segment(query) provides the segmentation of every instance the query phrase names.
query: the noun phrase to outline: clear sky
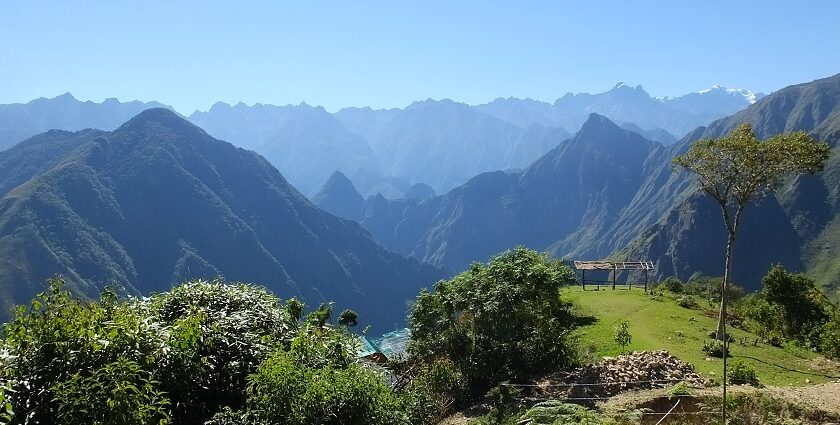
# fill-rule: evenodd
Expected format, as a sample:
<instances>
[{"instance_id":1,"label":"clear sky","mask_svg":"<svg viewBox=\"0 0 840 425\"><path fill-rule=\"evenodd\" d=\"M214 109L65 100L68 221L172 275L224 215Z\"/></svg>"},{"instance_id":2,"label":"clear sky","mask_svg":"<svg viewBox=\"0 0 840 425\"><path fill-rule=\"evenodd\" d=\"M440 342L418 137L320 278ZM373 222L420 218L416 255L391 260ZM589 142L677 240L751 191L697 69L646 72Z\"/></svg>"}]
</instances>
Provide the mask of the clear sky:
<instances>
[{"instance_id":1,"label":"clear sky","mask_svg":"<svg viewBox=\"0 0 840 425\"><path fill-rule=\"evenodd\" d=\"M207 108L215 101L283 104L305 102L335 110L344 106L402 107L417 99L448 98L469 103L483 103L501 96L527 97L551 101L567 92L603 92L619 81L643 85L652 96L678 95L718 85L768 92L796 83L840 73L840 1L526 1L429 1L209 1L33 1L1 0L0 5L0 103L23 102L39 97L52 97L69 91L79 99L99 101L109 97L162 101L185 113Z\"/></svg>"}]
</instances>

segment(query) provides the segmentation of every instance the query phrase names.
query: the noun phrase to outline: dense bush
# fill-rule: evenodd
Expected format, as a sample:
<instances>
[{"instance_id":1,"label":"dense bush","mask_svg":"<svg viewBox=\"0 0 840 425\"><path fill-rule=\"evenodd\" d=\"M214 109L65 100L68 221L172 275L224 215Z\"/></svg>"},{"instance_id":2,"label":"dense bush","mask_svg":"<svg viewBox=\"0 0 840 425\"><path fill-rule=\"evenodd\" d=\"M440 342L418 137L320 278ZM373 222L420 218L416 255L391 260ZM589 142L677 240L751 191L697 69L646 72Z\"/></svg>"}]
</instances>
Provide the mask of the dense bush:
<instances>
[{"instance_id":1,"label":"dense bush","mask_svg":"<svg viewBox=\"0 0 840 425\"><path fill-rule=\"evenodd\" d=\"M678 278L674 276L670 276L665 279L657 284L657 287L661 287L673 293L682 293L684 288L683 282Z\"/></svg>"},{"instance_id":2,"label":"dense bush","mask_svg":"<svg viewBox=\"0 0 840 425\"><path fill-rule=\"evenodd\" d=\"M762 293L765 299L769 304L777 306L780 310L785 336L803 341L807 341L818 344L818 335L822 327L828 320L831 306L824 294L817 288L813 279L803 274L788 273L782 266L776 264L762 280L763 286Z\"/></svg>"},{"instance_id":3,"label":"dense bush","mask_svg":"<svg viewBox=\"0 0 840 425\"><path fill-rule=\"evenodd\" d=\"M761 386L760 382L756 374L755 369L742 362L739 361L734 363L728 373L728 377L729 383L736 385L749 385L757 387Z\"/></svg>"},{"instance_id":4,"label":"dense bush","mask_svg":"<svg viewBox=\"0 0 840 425\"><path fill-rule=\"evenodd\" d=\"M398 393L402 407L408 418L409 422L414 425L430 425L438 423L446 414L452 406L462 400L464 393L464 381L462 376L449 359L439 359L431 363L415 365L417 371L410 383Z\"/></svg>"},{"instance_id":5,"label":"dense bush","mask_svg":"<svg viewBox=\"0 0 840 425\"><path fill-rule=\"evenodd\" d=\"M250 415L261 424L315 425L365 424L379 425L407 423L399 407L399 402L381 378L359 364L354 363L342 368L329 366L319 368L306 365L296 360L296 356L279 350L258 368L257 372L250 379L247 402Z\"/></svg>"},{"instance_id":6,"label":"dense bush","mask_svg":"<svg viewBox=\"0 0 840 425\"><path fill-rule=\"evenodd\" d=\"M834 359L840 359L840 314L836 311L830 320L822 327L820 336L822 352L827 356Z\"/></svg>"},{"instance_id":7,"label":"dense bush","mask_svg":"<svg viewBox=\"0 0 840 425\"><path fill-rule=\"evenodd\" d=\"M215 423L276 423L272 416L260 416L267 409L275 414L280 388L306 388L293 404L306 412L302 423L322 424L335 423L336 417L360 418L358 411L374 412L372 423L384 423L403 414L377 414L400 407L379 374L355 364L356 340L343 328L328 324L331 306L319 309L299 323L304 305L294 300L284 303L263 288L242 284L227 285L219 281L193 281L145 299L118 300L114 293L106 290L98 301L80 300L63 290L61 280L56 280L27 307L18 307L14 319L5 326L0 351L0 386L3 398L1 422L43 424L201 424L213 417ZM283 380L273 373L289 369L303 380Z\"/></svg>"},{"instance_id":8,"label":"dense bush","mask_svg":"<svg viewBox=\"0 0 840 425\"><path fill-rule=\"evenodd\" d=\"M447 281L439 282L433 292L422 291L409 316L412 336L409 352L419 361L432 362L438 359L449 359L464 378L471 395L482 396L490 388L503 381L522 378L529 374L555 370L568 365L574 360L576 350L567 335L572 323L571 307L561 300L559 294L560 286L574 281L574 273L559 261L551 261L544 255L521 247L495 256L487 265L473 264L470 269Z\"/></svg>"},{"instance_id":9,"label":"dense bush","mask_svg":"<svg viewBox=\"0 0 840 425\"><path fill-rule=\"evenodd\" d=\"M693 278L683 286L683 293L698 296L709 301L710 305L716 305L721 302L722 277L711 277L702 275ZM732 282L727 286L727 299L731 301L737 300L744 296L744 291L742 287Z\"/></svg>"},{"instance_id":10,"label":"dense bush","mask_svg":"<svg viewBox=\"0 0 840 425\"><path fill-rule=\"evenodd\" d=\"M725 350L723 342L715 339L704 342L702 349L703 352L712 357L723 358L724 356L724 350Z\"/></svg>"}]
</instances>

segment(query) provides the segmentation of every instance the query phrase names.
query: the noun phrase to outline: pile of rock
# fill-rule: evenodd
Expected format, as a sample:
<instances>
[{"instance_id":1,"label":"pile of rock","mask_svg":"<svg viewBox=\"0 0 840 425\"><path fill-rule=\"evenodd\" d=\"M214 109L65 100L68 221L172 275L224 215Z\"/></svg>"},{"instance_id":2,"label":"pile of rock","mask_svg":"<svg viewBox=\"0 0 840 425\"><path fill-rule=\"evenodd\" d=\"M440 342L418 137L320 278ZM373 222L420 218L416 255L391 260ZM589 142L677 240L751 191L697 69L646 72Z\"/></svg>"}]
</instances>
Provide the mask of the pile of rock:
<instances>
[{"instance_id":1,"label":"pile of rock","mask_svg":"<svg viewBox=\"0 0 840 425\"><path fill-rule=\"evenodd\" d=\"M555 396L560 390L566 398L583 399L585 404L592 404L599 399L613 396L619 393L631 390L670 387L682 381L688 386L698 388L705 387L709 383L694 370L693 366L684 362L664 351L643 351L616 357L608 357L596 363L575 370L560 379L564 384L553 385ZM590 399L592 403L586 403L585 399Z\"/></svg>"}]
</instances>

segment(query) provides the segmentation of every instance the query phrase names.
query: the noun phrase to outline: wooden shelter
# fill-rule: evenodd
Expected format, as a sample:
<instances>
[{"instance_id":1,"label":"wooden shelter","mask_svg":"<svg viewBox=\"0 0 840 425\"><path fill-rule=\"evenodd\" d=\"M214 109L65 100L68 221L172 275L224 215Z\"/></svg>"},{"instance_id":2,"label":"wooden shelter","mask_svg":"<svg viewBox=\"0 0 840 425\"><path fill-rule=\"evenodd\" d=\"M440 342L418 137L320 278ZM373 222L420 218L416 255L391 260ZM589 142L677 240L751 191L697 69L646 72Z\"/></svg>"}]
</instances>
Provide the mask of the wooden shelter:
<instances>
[{"instance_id":1,"label":"wooden shelter","mask_svg":"<svg viewBox=\"0 0 840 425\"><path fill-rule=\"evenodd\" d=\"M597 261L574 261L575 269L581 271L581 284L583 289L586 290L586 270L592 270L607 271L611 272L611 281L590 281L590 283L595 283L600 287L602 283L609 284L611 283L612 289L616 289L616 278L619 272L624 271L643 271L644 277L644 288L647 293L649 271L655 268L653 261L617 261L599 260ZM632 281L627 281L628 289L632 288Z\"/></svg>"}]
</instances>

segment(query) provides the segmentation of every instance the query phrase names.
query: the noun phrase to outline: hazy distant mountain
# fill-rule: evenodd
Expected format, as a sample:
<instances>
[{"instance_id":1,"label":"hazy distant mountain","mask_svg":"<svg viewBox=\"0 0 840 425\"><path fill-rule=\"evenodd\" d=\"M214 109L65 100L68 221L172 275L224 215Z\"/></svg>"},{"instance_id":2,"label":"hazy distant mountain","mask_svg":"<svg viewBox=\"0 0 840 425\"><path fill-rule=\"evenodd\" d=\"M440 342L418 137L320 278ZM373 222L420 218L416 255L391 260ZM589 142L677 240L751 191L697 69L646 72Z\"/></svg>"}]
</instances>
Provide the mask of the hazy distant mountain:
<instances>
[{"instance_id":1,"label":"hazy distant mountain","mask_svg":"<svg viewBox=\"0 0 840 425\"><path fill-rule=\"evenodd\" d=\"M443 192L464 182L482 172L503 169L524 167L568 136L562 129L552 131L546 128L524 129L479 111L468 105L446 99L441 101L428 100L414 103L404 109L398 110L377 111L369 109L347 108L334 114L348 129L364 137L369 143L383 167L383 175L395 176L410 182L420 182L428 184L437 192Z\"/></svg>"},{"instance_id":2,"label":"hazy distant mountain","mask_svg":"<svg viewBox=\"0 0 840 425\"><path fill-rule=\"evenodd\" d=\"M337 218L318 209L296 190L261 156L218 140L166 109L148 109L112 132L49 132L28 140L9 151L0 153L0 182L19 181L29 172L31 178L7 192L0 202L0 296L3 315L13 303L25 302L42 287L44 279L56 273L64 274L73 289L92 296L106 285L119 285L136 294L168 289L170 285L188 278L223 275L228 279L264 284L284 297L302 296L310 305L333 299L339 306L359 309L362 319L387 329L405 318L405 302L415 296L419 287L434 283L442 274L438 270L404 258L381 247L356 223ZM59 160L55 157L44 160L33 154L54 145L70 151ZM5 165L14 158L32 161L32 172Z\"/></svg>"},{"instance_id":3,"label":"hazy distant mountain","mask_svg":"<svg viewBox=\"0 0 840 425\"><path fill-rule=\"evenodd\" d=\"M76 131L88 128L94 128L106 130L114 129L133 116L142 111L154 107L168 107L157 102L145 102L134 101L122 103L112 98L99 103L88 101L83 102L75 99L69 92L51 99L39 98L24 104L6 104L0 105L0 150L5 149L31 136L53 129Z\"/></svg>"},{"instance_id":4,"label":"hazy distant mountain","mask_svg":"<svg viewBox=\"0 0 840 425\"><path fill-rule=\"evenodd\" d=\"M558 99L552 104L529 99L499 98L490 103L476 106L476 108L497 118L508 121L522 127L534 124L559 127L571 130L579 129L590 113L597 113L619 123L632 123L645 130L663 129L672 134L680 136L699 126L705 125L714 120L734 113L750 105L763 96L744 90L734 90L716 86L711 89L674 98L652 98L640 85L633 87L619 82L614 88L604 93L594 94L581 93L575 94L569 93Z\"/></svg>"},{"instance_id":5,"label":"hazy distant mountain","mask_svg":"<svg viewBox=\"0 0 840 425\"><path fill-rule=\"evenodd\" d=\"M650 140L655 141L667 146L674 144L677 140L675 136L660 128L649 130L645 130L632 123L621 123L620 127L637 133Z\"/></svg>"},{"instance_id":6,"label":"hazy distant mountain","mask_svg":"<svg viewBox=\"0 0 840 425\"><path fill-rule=\"evenodd\" d=\"M361 220L362 208L364 199L347 177L339 171L336 171L312 199L312 202L321 209L339 217L345 218L356 221Z\"/></svg>"},{"instance_id":7,"label":"hazy distant mountain","mask_svg":"<svg viewBox=\"0 0 840 425\"><path fill-rule=\"evenodd\" d=\"M826 168L819 176L800 176L788 182L777 197L770 197L748 208L736 248L735 280L749 289L758 288L761 276L775 263L816 276L820 285L832 290L840 287L840 184L840 156L836 147L840 138L840 75L786 88L761 99L742 111L695 130L668 148L620 128L604 117L592 114L579 132L521 172L484 173L443 195L423 201L369 199L364 202L362 224L389 248L457 271L472 261L482 261L493 253L520 243L570 259L624 258L653 260L658 264L654 279L674 274L685 280L697 273L720 275L723 265L725 233L716 204L697 192L691 176L672 172L671 160L697 139L725 135L741 122L750 122L762 139L783 131L806 130L836 146Z\"/></svg>"},{"instance_id":8,"label":"hazy distant mountain","mask_svg":"<svg viewBox=\"0 0 840 425\"><path fill-rule=\"evenodd\" d=\"M321 107L313 107L303 104L296 106L278 106L257 104L250 107L241 103L234 106L219 102L205 112L196 111L188 119L204 129L210 134L239 146L254 150L266 157L299 190L306 194L313 194L332 173L338 170L359 181L376 180L381 174L381 168L376 156L363 138L349 131Z\"/></svg>"},{"instance_id":9,"label":"hazy distant mountain","mask_svg":"<svg viewBox=\"0 0 840 425\"><path fill-rule=\"evenodd\" d=\"M593 238L597 229L608 226L625 206L642 183L648 159L665 150L660 144L646 140L638 134L620 128L602 116L592 114L579 133L562 143L540 159L520 172L494 172L482 174L446 194L420 202L374 199L366 201L362 224L387 246L400 252L455 270L462 269L472 262L485 260L494 253L521 244L544 250L559 241L568 239L581 240Z\"/></svg>"}]
</instances>

